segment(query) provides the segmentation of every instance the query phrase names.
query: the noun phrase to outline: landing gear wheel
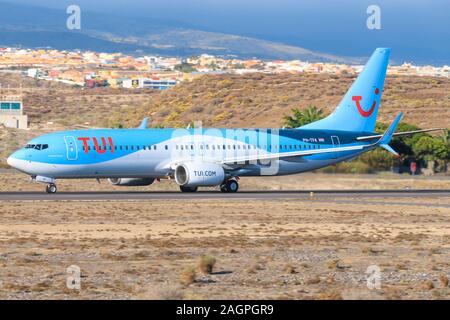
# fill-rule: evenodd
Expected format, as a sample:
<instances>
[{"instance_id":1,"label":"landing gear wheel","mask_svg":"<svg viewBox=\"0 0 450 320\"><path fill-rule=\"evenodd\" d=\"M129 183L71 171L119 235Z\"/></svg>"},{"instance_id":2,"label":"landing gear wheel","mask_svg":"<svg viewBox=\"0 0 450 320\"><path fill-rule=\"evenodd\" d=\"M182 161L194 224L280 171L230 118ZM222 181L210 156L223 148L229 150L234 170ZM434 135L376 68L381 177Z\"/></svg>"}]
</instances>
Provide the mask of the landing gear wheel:
<instances>
[{"instance_id":1,"label":"landing gear wheel","mask_svg":"<svg viewBox=\"0 0 450 320\"><path fill-rule=\"evenodd\" d=\"M46 192L50 194L53 194L57 192L57 188L55 184L48 184L46 187Z\"/></svg>"},{"instance_id":2,"label":"landing gear wheel","mask_svg":"<svg viewBox=\"0 0 450 320\"><path fill-rule=\"evenodd\" d=\"M234 193L238 191L239 187L239 185L237 181L233 179L226 181L226 185L228 192Z\"/></svg>"},{"instance_id":3,"label":"landing gear wheel","mask_svg":"<svg viewBox=\"0 0 450 320\"><path fill-rule=\"evenodd\" d=\"M198 189L198 187L188 187L180 186L181 193L182 192L196 192Z\"/></svg>"},{"instance_id":4,"label":"landing gear wheel","mask_svg":"<svg viewBox=\"0 0 450 320\"><path fill-rule=\"evenodd\" d=\"M237 192L239 188L239 185L237 181L233 179L230 179L220 186L220 189L222 192L233 193Z\"/></svg>"}]
</instances>

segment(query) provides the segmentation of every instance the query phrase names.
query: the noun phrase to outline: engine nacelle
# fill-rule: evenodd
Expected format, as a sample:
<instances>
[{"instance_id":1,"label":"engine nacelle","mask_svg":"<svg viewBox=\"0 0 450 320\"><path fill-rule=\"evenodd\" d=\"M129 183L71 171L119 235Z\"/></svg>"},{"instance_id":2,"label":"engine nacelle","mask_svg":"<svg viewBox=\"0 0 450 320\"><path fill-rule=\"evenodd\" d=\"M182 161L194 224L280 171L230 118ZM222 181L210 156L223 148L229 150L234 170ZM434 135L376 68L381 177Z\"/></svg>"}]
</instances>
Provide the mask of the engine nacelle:
<instances>
[{"instance_id":1,"label":"engine nacelle","mask_svg":"<svg viewBox=\"0 0 450 320\"><path fill-rule=\"evenodd\" d=\"M210 186L216 186L222 184L225 178L225 173L223 167L219 165L210 163L200 162L188 162L179 165L176 167L174 176L175 180L178 185L187 187Z\"/></svg>"},{"instance_id":2,"label":"engine nacelle","mask_svg":"<svg viewBox=\"0 0 450 320\"><path fill-rule=\"evenodd\" d=\"M108 181L112 184L118 186L146 186L150 185L154 182L155 178L109 178Z\"/></svg>"}]
</instances>

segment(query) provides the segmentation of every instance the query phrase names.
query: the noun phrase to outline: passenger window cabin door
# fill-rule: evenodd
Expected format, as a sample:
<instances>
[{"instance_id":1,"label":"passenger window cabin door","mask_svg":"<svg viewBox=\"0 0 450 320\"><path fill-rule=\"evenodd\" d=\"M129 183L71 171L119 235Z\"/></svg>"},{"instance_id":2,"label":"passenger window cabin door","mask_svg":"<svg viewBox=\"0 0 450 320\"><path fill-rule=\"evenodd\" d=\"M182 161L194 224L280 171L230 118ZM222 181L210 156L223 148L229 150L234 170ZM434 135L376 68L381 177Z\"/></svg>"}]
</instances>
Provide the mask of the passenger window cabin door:
<instances>
[{"instance_id":1,"label":"passenger window cabin door","mask_svg":"<svg viewBox=\"0 0 450 320\"><path fill-rule=\"evenodd\" d=\"M77 146L75 138L72 136L65 136L64 138L66 146L66 159L72 161L77 160L78 151L77 153Z\"/></svg>"}]
</instances>

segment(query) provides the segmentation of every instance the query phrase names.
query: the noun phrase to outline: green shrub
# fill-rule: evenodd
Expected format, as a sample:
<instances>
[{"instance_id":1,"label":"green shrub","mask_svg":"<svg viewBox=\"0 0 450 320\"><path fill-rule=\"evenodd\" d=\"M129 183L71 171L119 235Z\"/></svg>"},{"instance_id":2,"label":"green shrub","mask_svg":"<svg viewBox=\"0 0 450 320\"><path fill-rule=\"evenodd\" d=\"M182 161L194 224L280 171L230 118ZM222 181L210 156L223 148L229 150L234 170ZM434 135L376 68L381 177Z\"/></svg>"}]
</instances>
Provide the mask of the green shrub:
<instances>
[{"instance_id":1,"label":"green shrub","mask_svg":"<svg viewBox=\"0 0 450 320\"><path fill-rule=\"evenodd\" d=\"M208 255L204 255L200 257L198 264L199 269L202 273L207 274L211 274L213 271L214 266L216 262L216 258L214 256Z\"/></svg>"}]
</instances>

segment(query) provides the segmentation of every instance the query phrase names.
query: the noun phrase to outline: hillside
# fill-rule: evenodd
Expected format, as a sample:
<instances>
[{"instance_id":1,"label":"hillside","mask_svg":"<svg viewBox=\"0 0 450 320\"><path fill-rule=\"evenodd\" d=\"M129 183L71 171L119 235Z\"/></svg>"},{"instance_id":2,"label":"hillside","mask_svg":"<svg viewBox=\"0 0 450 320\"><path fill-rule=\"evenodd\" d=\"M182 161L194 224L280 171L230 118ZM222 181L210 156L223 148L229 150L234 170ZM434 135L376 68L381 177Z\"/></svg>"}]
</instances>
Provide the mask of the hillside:
<instances>
[{"instance_id":1,"label":"hillside","mask_svg":"<svg viewBox=\"0 0 450 320\"><path fill-rule=\"evenodd\" d=\"M305 108L311 104L324 109L325 113L330 113L341 99L354 79L352 76L343 75L339 76L322 74L262 74L203 76L191 82L185 82L169 90L164 91L150 90L102 89L82 89L45 81L39 81L14 75L5 75L0 73L0 82L2 86L22 84L22 90L26 111L30 118L31 128L50 129L71 127L82 125L95 127L116 126L120 124L126 127L135 127L144 116L150 116L152 125L183 127L192 121L201 120L204 126L235 127L278 127L282 125L282 118L293 108ZM398 111L405 111L405 121L421 127L450 127L450 79L425 77L387 77L379 117L381 121L390 121Z\"/></svg>"},{"instance_id":2,"label":"hillside","mask_svg":"<svg viewBox=\"0 0 450 320\"><path fill-rule=\"evenodd\" d=\"M138 108L134 113L122 118L125 126L137 124L140 118L147 115L151 116L153 123L168 126L184 126L192 120L202 120L205 126L236 127L278 127L282 125L282 118L293 108L304 108L313 104L329 113L334 109L355 78L348 76L304 74L293 75L288 73L275 75L254 74L242 76L234 75L206 76L189 83L185 83L171 90L155 95L146 103ZM450 127L450 79L417 77L387 77L379 120L390 121L398 111L405 111L406 115L404 121L423 127ZM119 114L115 114L115 121L122 117Z\"/></svg>"},{"instance_id":3,"label":"hillside","mask_svg":"<svg viewBox=\"0 0 450 320\"><path fill-rule=\"evenodd\" d=\"M344 57L313 51L297 46L291 45L249 37L197 29L185 23L168 19L161 19L157 17L133 18L83 10L81 30L73 31L67 30L66 25L67 16L65 9L51 9L36 5L26 5L0 1L1 9L9 14L3 16L0 22L0 46L49 47L61 50L72 50L76 49L109 52L121 52L129 54L143 53L153 55L182 56L186 57L205 53L217 55L234 55L244 58L256 57L266 59L297 59L313 61L331 61L348 63L362 61L360 57Z\"/></svg>"}]
</instances>

